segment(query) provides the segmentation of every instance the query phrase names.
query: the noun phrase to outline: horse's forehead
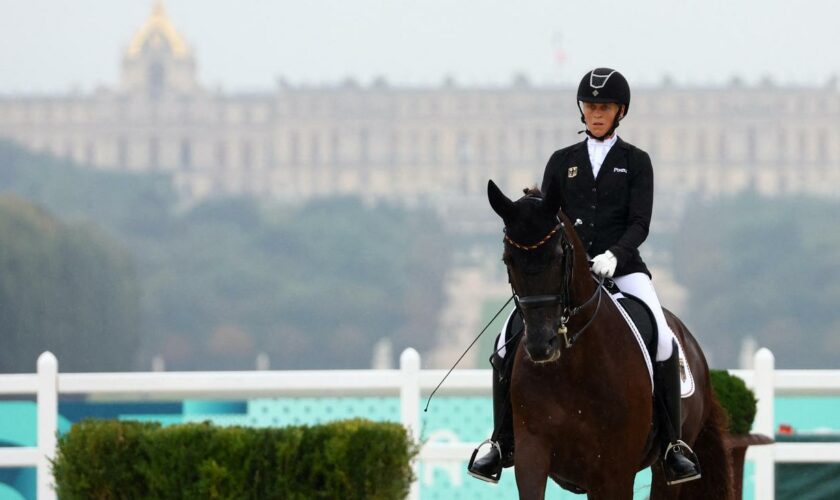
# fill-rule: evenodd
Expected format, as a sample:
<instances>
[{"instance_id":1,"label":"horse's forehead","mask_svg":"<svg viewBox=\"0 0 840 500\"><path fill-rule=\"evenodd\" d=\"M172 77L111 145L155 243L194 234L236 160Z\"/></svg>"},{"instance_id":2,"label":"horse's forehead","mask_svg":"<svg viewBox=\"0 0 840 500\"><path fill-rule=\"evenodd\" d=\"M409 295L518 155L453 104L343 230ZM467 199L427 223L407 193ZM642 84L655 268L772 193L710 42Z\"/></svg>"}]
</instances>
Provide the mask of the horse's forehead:
<instances>
[{"instance_id":1,"label":"horse's forehead","mask_svg":"<svg viewBox=\"0 0 840 500\"><path fill-rule=\"evenodd\" d=\"M516 204L522 214L527 218L533 217L538 214L542 213L543 199L527 196L517 200Z\"/></svg>"},{"instance_id":2,"label":"horse's forehead","mask_svg":"<svg viewBox=\"0 0 840 500\"><path fill-rule=\"evenodd\" d=\"M543 200L542 198L533 196L524 196L515 202L515 203L521 206L537 206L542 204Z\"/></svg>"}]
</instances>

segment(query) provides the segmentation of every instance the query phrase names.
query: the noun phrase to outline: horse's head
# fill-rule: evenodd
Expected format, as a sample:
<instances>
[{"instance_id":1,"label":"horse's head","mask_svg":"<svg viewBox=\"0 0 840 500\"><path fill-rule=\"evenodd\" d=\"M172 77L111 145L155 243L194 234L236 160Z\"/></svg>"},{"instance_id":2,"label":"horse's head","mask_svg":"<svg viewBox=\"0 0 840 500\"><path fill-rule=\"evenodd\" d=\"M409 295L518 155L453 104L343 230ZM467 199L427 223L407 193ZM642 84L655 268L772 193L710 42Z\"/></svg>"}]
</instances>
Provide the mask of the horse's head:
<instances>
[{"instance_id":1,"label":"horse's head","mask_svg":"<svg viewBox=\"0 0 840 500\"><path fill-rule=\"evenodd\" d=\"M517 296L525 324L525 348L530 358L536 362L549 362L557 360L561 353L561 339L558 335L558 330L563 324L564 305L568 305L571 256L571 245L558 216L560 197L556 190L552 190L544 196L536 189L526 190L524 196L515 202L506 197L491 179L488 184L488 195L491 206L504 221L505 241L504 260L514 292Z\"/></svg>"}]
</instances>

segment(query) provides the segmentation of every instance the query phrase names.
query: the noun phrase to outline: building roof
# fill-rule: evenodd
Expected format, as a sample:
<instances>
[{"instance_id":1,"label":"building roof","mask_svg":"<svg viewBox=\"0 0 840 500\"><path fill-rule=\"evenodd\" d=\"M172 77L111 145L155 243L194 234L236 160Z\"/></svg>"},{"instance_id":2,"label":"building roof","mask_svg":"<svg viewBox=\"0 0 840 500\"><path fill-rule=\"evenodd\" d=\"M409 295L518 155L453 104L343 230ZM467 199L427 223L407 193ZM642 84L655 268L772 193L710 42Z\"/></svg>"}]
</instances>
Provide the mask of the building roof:
<instances>
[{"instance_id":1,"label":"building roof","mask_svg":"<svg viewBox=\"0 0 840 500\"><path fill-rule=\"evenodd\" d=\"M156 1L150 16L134 35L127 50L127 57L135 57L141 54L146 46L158 47L166 45L174 57L190 57L190 50L185 40L175 28L165 11L161 1Z\"/></svg>"}]
</instances>

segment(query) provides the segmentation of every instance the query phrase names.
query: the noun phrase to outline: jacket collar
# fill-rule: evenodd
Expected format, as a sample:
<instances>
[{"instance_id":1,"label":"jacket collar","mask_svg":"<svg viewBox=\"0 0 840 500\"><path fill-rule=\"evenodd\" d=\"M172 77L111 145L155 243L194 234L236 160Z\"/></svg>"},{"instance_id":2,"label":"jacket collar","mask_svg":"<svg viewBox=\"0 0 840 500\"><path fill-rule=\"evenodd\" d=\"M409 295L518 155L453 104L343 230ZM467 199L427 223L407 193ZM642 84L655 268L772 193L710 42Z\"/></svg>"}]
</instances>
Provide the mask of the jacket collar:
<instances>
[{"instance_id":1,"label":"jacket collar","mask_svg":"<svg viewBox=\"0 0 840 500\"><path fill-rule=\"evenodd\" d=\"M619 150L629 150L631 145L623 141L619 135L615 143L605 157L597 178L594 178L588 152L587 143L587 138L576 144L574 148L575 152L574 156L577 163L582 171L579 175L583 175L596 184L604 177L607 167L612 168L616 160L620 158L615 152Z\"/></svg>"}]
</instances>

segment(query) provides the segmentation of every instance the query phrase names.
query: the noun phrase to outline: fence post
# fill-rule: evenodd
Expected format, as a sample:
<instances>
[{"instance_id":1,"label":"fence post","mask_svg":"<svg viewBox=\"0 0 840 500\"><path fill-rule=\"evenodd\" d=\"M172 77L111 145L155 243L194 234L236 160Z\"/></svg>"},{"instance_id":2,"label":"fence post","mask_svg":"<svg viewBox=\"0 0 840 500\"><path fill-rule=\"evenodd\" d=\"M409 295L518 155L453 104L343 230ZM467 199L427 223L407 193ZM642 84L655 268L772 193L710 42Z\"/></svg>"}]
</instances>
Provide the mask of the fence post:
<instances>
[{"instance_id":1,"label":"fence post","mask_svg":"<svg viewBox=\"0 0 840 500\"><path fill-rule=\"evenodd\" d=\"M775 386L775 359L773 354L768 348L761 348L755 353L754 370L754 388L757 400L757 410L752 432L763 434L771 437L775 436L774 408ZM755 461L755 498L765 500L773 500L775 493L775 445L757 446L754 451Z\"/></svg>"},{"instance_id":2,"label":"fence post","mask_svg":"<svg viewBox=\"0 0 840 500\"><path fill-rule=\"evenodd\" d=\"M419 444L420 432L420 419L419 415L420 397L419 373L420 369L420 355L414 348L406 348L400 356L400 369L402 377L400 394L401 422L403 426L407 428L414 442ZM418 465L416 461L413 465L415 480L411 485L408 500L419 500L419 476Z\"/></svg>"},{"instance_id":3,"label":"fence post","mask_svg":"<svg viewBox=\"0 0 840 500\"><path fill-rule=\"evenodd\" d=\"M50 462L55 456L57 442L58 418L58 360L50 351L45 351L39 357L37 361L38 382L37 403L37 445L39 452L39 458L37 468L37 500L52 500L56 499L53 483L52 467Z\"/></svg>"}]
</instances>

